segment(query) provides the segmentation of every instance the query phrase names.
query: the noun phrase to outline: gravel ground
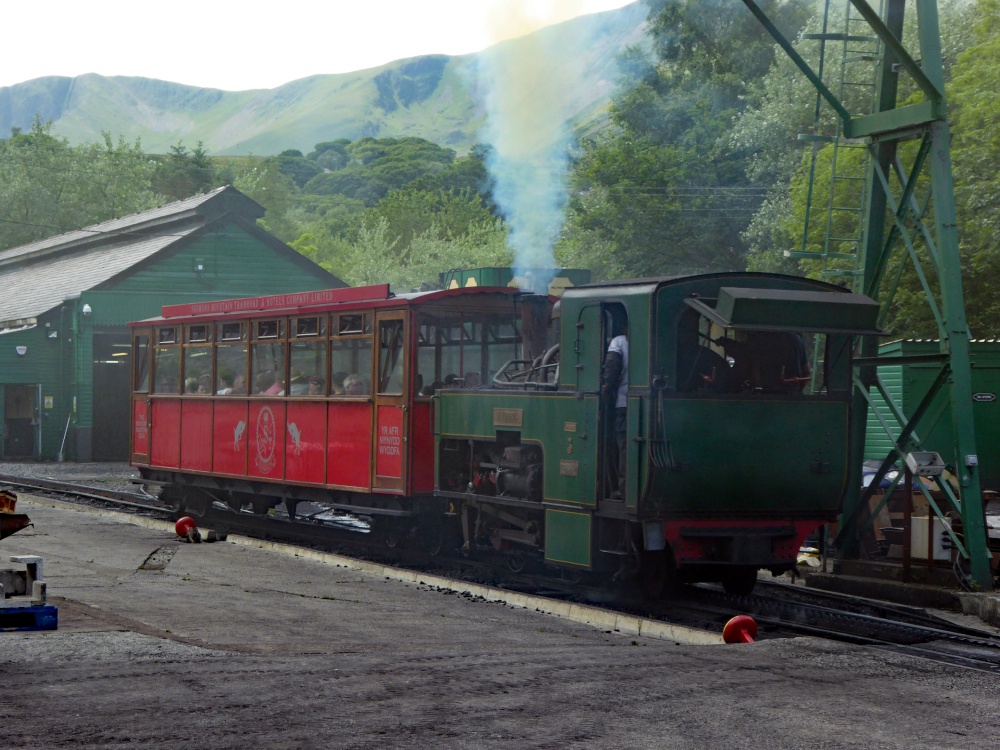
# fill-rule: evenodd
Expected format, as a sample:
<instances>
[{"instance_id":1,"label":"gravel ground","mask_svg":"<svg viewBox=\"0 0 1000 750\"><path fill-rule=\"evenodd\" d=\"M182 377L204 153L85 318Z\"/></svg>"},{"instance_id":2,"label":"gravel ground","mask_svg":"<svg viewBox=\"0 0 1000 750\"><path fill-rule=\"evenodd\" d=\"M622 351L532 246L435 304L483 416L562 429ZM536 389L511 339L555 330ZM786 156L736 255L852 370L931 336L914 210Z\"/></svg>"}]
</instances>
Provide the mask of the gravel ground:
<instances>
[{"instance_id":1,"label":"gravel ground","mask_svg":"<svg viewBox=\"0 0 1000 750\"><path fill-rule=\"evenodd\" d=\"M126 463L108 463L0 462L0 474L12 476L53 480L86 484L103 489L133 491L137 488L131 482L139 477L139 471Z\"/></svg>"},{"instance_id":2,"label":"gravel ground","mask_svg":"<svg viewBox=\"0 0 1000 750\"><path fill-rule=\"evenodd\" d=\"M0 677L5 687L2 748L156 748L162 750L274 748L415 748L677 749L736 748L743 750L973 748L994 746L1000 682L994 675L945 667L888 651L808 638L766 641L740 646L690 646L609 632L435 589L233 544L181 544L168 531L117 522L91 511L50 508L42 502L24 506L36 525L3 541L5 554L42 554L53 602L60 608L60 629L49 633L0 633ZM166 559L159 567L146 564L157 552Z\"/></svg>"}]
</instances>

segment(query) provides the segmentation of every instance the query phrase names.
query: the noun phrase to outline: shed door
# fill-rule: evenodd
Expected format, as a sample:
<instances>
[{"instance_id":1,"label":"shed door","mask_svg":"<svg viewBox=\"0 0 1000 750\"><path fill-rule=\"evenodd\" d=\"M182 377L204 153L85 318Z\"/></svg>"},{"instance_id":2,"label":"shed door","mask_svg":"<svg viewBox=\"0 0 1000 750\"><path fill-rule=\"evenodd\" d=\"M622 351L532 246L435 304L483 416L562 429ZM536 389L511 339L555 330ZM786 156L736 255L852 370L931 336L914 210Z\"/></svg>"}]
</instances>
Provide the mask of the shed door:
<instances>
[{"instance_id":1,"label":"shed door","mask_svg":"<svg viewBox=\"0 0 1000 750\"><path fill-rule=\"evenodd\" d=\"M376 312L375 327L376 331L375 374L373 381L375 419L374 442L374 455L372 485L374 489L404 491L406 487L409 440L409 333L407 311Z\"/></svg>"}]
</instances>

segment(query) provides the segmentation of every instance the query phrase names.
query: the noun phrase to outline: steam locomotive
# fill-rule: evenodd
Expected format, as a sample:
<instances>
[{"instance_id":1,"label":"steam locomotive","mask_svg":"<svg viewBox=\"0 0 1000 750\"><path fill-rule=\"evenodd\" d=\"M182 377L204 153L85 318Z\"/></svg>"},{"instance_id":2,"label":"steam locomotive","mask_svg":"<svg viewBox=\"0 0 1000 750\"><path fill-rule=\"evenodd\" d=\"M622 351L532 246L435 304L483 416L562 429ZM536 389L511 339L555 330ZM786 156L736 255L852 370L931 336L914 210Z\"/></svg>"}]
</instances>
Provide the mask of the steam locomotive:
<instances>
[{"instance_id":1,"label":"steam locomotive","mask_svg":"<svg viewBox=\"0 0 1000 750\"><path fill-rule=\"evenodd\" d=\"M652 596L673 580L719 581L731 592L749 592L760 568L780 573L793 567L802 541L837 514L848 485L852 356L859 336L877 334L877 306L871 299L822 282L772 274L726 273L591 284L567 289L560 299L507 287L471 287L396 295L385 285L169 306L159 318L134 323L131 461L178 509L200 515L219 502L236 511L269 514L276 508L301 523L336 510L369 520L371 532L392 546L408 539L433 552L454 551L502 562L514 570L533 565L609 578L640 579ZM628 348L624 409L604 381L612 335L627 330Z\"/></svg>"}]
</instances>

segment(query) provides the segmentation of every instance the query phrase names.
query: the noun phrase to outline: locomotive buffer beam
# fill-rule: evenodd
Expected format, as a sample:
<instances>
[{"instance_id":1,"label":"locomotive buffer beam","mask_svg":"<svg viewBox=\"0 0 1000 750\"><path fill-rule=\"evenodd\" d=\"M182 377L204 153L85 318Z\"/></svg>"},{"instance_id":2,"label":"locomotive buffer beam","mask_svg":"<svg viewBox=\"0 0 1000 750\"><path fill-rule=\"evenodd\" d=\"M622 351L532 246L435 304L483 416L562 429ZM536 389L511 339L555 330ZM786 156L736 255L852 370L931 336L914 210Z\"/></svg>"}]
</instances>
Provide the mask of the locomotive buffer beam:
<instances>
[{"instance_id":1,"label":"locomotive buffer beam","mask_svg":"<svg viewBox=\"0 0 1000 750\"><path fill-rule=\"evenodd\" d=\"M680 527L680 538L703 540L713 553L706 559L698 560L698 564L721 564L766 565L774 562L772 548L774 540L793 538L797 530L791 525L758 528L728 527L705 528L701 527Z\"/></svg>"}]
</instances>

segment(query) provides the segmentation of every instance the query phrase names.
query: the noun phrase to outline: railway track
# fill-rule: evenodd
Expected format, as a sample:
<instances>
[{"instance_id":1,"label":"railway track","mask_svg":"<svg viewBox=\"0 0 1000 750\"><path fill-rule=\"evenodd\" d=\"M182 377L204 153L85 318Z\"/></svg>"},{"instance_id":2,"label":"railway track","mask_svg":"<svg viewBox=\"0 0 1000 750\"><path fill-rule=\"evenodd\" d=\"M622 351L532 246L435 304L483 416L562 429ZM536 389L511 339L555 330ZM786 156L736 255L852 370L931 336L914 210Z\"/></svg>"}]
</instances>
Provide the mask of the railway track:
<instances>
[{"instance_id":1,"label":"railway track","mask_svg":"<svg viewBox=\"0 0 1000 750\"><path fill-rule=\"evenodd\" d=\"M715 585L681 586L670 599L653 602L643 599L626 587L614 591L574 576L556 577L528 572L499 570L492 560L471 560L449 556L433 556L414 546L399 544L392 548L385 547L385 539L374 540L365 525L347 517L294 522L280 516L267 518L213 508L200 521L221 531L263 537L412 568L423 572L455 577L552 598L579 600L617 611L717 631L734 614L750 614L758 622L762 639L808 635L882 648L943 664L1000 674L1000 637L986 630L960 625L917 608L761 580L754 595L739 597L729 596ZM169 519L178 517L176 510L149 493L121 491L56 480L0 475L0 483L17 489Z\"/></svg>"}]
</instances>

